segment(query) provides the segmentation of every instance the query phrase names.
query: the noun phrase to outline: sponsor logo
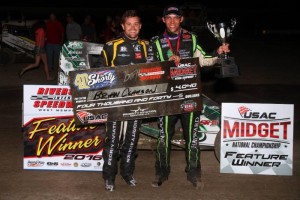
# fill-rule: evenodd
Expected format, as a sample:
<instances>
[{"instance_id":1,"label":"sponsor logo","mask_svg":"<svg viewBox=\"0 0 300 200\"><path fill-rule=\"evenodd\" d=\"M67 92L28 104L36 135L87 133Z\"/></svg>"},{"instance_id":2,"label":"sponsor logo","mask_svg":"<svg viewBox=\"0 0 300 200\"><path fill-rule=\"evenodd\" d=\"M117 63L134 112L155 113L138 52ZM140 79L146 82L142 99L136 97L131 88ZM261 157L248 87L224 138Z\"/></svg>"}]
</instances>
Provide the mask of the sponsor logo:
<instances>
[{"instance_id":1,"label":"sponsor logo","mask_svg":"<svg viewBox=\"0 0 300 200\"><path fill-rule=\"evenodd\" d=\"M247 138L248 139L253 138L257 139L259 138L271 140L276 141L286 141L288 137L288 130L291 124L291 120L289 118L277 119L277 112L269 112L253 111L249 108L245 106L240 106L237 110L240 115L243 119L232 118L228 117L223 120L223 132L224 130L223 138L228 139L232 138L239 139L237 138L243 139Z\"/></svg>"},{"instance_id":2,"label":"sponsor logo","mask_svg":"<svg viewBox=\"0 0 300 200\"><path fill-rule=\"evenodd\" d=\"M155 110L147 110L150 108L144 108L138 107L137 109L131 110L129 110L133 112L127 113L123 113L123 116L126 117L130 117L145 116L156 114L158 112Z\"/></svg>"},{"instance_id":3,"label":"sponsor logo","mask_svg":"<svg viewBox=\"0 0 300 200\"><path fill-rule=\"evenodd\" d=\"M166 38L161 38L160 41L162 44L164 43L168 43L167 42ZM168 44L167 45L168 47Z\"/></svg>"},{"instance_id":4,"label":"sponsor logo","mask_svg":"<svg viewBox=\"0 0 300 200\"><path fill-rule=\"evenodd\" d=\"M83 47L83 43L78 41L72 41L68 43L67 48L78 49L82 49Z\"/></svg>"},{"instance_id":5,"label":"sponsor logo","mask_svg":"<svg viewBox=\"0 0 300 200\"><path fill-rule=\"evenodd\" d=\"M238 109L239 114L240 112L241 117L242 117L246 119L276 119L276 117L277 113L275 112L269 112L271 113L263 112L253 112L248 108L244 106L240 106Z\"/></svg>"},{"instance_id":6,"label":"sponsor logo","mask_svg":"<svg viewBox=\"0 0 300 200\"><path fill-rule=\"evenodd\" d=\"M100 46L89 46L88 48L87 46L87 50L90 54L92 52L99 53L99 55L102 49L102 47Z\"/></svg>"},{"instance_id":7,"label":"sponsor logo","mask_svg":"<svg viewBox=\"0 0 300 200\"><path fill-rule=\"evenodd\" d=\"M30 159L27 163L27 166L30 167L39 167L44 166L45 162L43 161L35 160L37 161L30 161Z\"/></svg>"},{"instance_id":8,"label":"sponsor logo","mask_svg":"<svg viewBox=\"0 0 300 200\"><path fill-rule=\"evenodd\" d=\"M80 111L76 113L76 114L78 118L81 122L82 123L102 123L107 121L108 114L106 113L99 114L95 115L89 112L85 111Z\"/></svg>"},{"instance_id":9,"label":"sponsor logo","mask_svg":"<svg viewBox=\"0 0 300 200\"><path fill-rule=\"evenodd\" d=\"M111 85L116 79L115 71L111 70L106 70L104 71L100 71L97 73L95 73L89 74L87 85L92 89L102 88L105 85Z\"/></svg>"},{"instance_id":10,"label":"sponsor logo","mask_svg":"<svg viewBox=\"0 0 300 200\"><path fill-rule=\"evenodd\" d=\"M69 167L73 164L66 162L62 162L64 163L60 163L61 166L65 167Z\"/></svg>"},{"instance_id":11,"label":"sponsor logo","mask_svg":"<svg viewBox=\"0 0 300 200\"><path fill-rule=\"evenodd\" d=\"M118 57L130 57L130 55L128 54L123 54L125 53L121 54L117 54Z\"/></svg>"},{"instance_id":12,"label":"sponsor logo","mask_svg":"<svg viewBox=\"0 0 300 200\"><path fill-rule=\"evenodd\" d=\"M72 50L67 53L69 54L82 54L82 51L77 51L79 50L73 51Z\"/></svg>"},{"instance_id":13,"label":"sponsor logo","mask_svg":"<svg viewBox=\"0 0 300 200\"><path fill-rule=\"evenodd\" d=\"M47 165L50 166L58 166L59 163L57 162L47 162Z\"/></svg>"},{"instance_id":14,"label":"sponsor logo","mask_svg":"<svg viewBox=\"0 0 300 200\"><path fill-rule=\"evenodd\" d=\"M128 52L127 47L125 46L121 46L120 48L120 52Z\"/></svg>"},{"instance_id":15,"label":"sponsor logo","mask_svg":"<svg viewBox=\"0 0 300 200\"><path fill-rule=\"evenodd\" d=\"M74 162L73 166L76 167L78 167L80 165L76 162Z\"/></svg>"},{"instance_id":16,"label":"sponsor logo","mask_svg":"<svg viewBox=\"0 0 300 200\"><path fill-rule=\"evenodd\" d=\"M139 52L135 52L135 59L142 59L142 54Z\"/></svg>"},{"instance_id":17,"label":"sponsor logo","mask_svg":"<svg viewBox=\"0 0 300 200\"><path fill-rule=\"evenodd\" d=\"M93 165L90 163L81 163L81 165L79 166L84 167L91 167Z\"/></svg>"},{"instance_id":18,"label":"sponsor logo","mask_svg":"<svg viewBox=\"0 0 300 200\"><path fill-rule=\"evenodd\" d=\"M188 101L184 101L180 106L181 109L186 112L191 112L191 111L195 110L196 106L197 108L197 103L193 101L189 100Z\"/></svg>"},{"instance_id":19,"label":"sponsor logo","mask_svg":"<svg viewBox=\"0 0 300 200\"><path fill-rule=\"evenodd\" d=\"M176 67L171 67L170 70L170 75L172 80L176 80L183 79L193 78L197 76L197 66L193 65L189 65L191 64L189 63L185 64L180 64Z\"/></svg>"},{"instance_id":20,"label":"sponsor logo","mask_svg":"<svg viewBox=\"0 0 300 200\"><path fill-rule=\"evenodd\" d=\"M189 34L185 34L185 33L182 35L183 39L191 39L191 35Z\"/></svg>"},{"instance_id":21,"label":"sponsor logo","mask_svg":"<svg viewBox=\"0 0 300 200\"><path fill-rule=\"evenodd\" d=\"M141 45L138 44L134 46L134 51L136 52L140 52L141 50Z\"/></svg>"},{"instance_id":22,"label":"sponsor logo","mask_svg":"<svg viewBox=\"0 0 300 200\"><path fill-rule=\"evenodd\" d=\"M207 119L205 120L200 120L200 125L217 126L219 124L219 120L211 120Z\"/></svg>"},{"instance_id":23,"label":"sponsor logo","mask_svg":"<svg viewBox=\"0 0 300 200\"><path fill-rule=\"evenodd\" d=\"M161 76L165 73L162 69L161 67L154 67L152 68L146 68L140 69L140 70L138 74L140 80L143 81L148 80L161 79Z\"/></svg>"}]
</instances>

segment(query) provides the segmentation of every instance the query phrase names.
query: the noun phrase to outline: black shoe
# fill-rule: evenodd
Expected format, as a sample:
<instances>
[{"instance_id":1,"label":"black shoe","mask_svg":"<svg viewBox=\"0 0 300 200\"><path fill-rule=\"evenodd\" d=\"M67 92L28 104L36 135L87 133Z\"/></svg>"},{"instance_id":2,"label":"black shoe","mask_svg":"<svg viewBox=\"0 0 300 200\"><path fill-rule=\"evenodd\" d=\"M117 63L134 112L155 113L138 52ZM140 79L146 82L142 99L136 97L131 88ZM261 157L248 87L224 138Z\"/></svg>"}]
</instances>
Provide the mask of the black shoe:
<instances>
[{"instance_id":1,"label":"black shoe","mask_svg":"<svg viewBox=\"0 0 300 200\"><path fill-rule=\"evenodd\" d=\"M200 177L194 176L189 176L188 175L187 180L191 182L196 189L198 189L202 190L204 186L204 183L202 182Z\"/></svg>"},{"instance_id":2,"label":"black shoe","mask_svg":"<svg viewBox=\"0 0 300 200\"><path fill-rule=\"evenodd\" d=\"M125 176L127 177L122 177L125 182L130 186L136 186L137 185L137 181L135 180L133 176Z\"/></svg>"},{"instance_id":3,"label":"black shoe","mask_svg":"<svg viewBox=\"0 0 300 200\"><path fill-rule=\"evenodd\" d=\"M152 183L152 185L151 183L152 187L157 187L161 186L164 181L168 180L168 177L164 177L157 175L156 175L155 179Z\"/></svg>"},{"instance_id":4,"label":"black shoe","mask_svg":"<svg viewBox=\"0 0 300 200\"><path fill-rule=\"evenodd\" d=\"M114 191L115 187L114 181L110 180L105 180L105 189L108 191Z\"/></svg>"}]
</instances>

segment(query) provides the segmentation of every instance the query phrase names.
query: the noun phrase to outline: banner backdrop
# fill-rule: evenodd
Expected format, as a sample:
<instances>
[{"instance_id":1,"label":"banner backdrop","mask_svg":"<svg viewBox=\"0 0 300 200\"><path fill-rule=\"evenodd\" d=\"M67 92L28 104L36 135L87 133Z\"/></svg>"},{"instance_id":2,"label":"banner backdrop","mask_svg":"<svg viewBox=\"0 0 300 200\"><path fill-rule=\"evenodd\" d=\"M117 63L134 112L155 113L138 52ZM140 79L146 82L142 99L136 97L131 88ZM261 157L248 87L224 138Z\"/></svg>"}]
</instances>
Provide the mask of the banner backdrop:
<instances>
[{"instance_id":1,"label":"banner backdrop","mask_svg":"<svg viewBox=\"0 0 300 200\"><path fill-rule=\"evenodd\" d=\"M24 85L23 90L23 128L24 148L23 169L30 169L59 170L102 171L103 160L102 159L102 151L105 133L104 129L101 125L93 126L75 126L73 112L72 99L69 86L47 85Z\"/></svg>"},{"instance_id":2,"label":"banner backdrop","mask_svg":"<svg viewBox=\"0 0 300 200\"><path fill-rule=\"evenodd\" d=\"M222 103L221 118L221 148L220 169L221 173L259 174L272 175L292 175L293 159L293 135L294 113L294 105L286 104L260 104L238 103Z\"/></svg>"},{"instance_id":3,"label":"banner backdrop","mask_svg":"<svg viewBox=\"0 0 300 200\"><path fill-rule=\"evenodd\" d=\"M201 89L199 59L195 58L190 59L182 59L177 67L173 61L159 62L122 66L75 71L71 71L69 75L70 79L70 85L72 92L74 111L75 123L79 125L86 124L102 123L108 121L113 121L130 120L148 118L194 111L202 111Z\"/></svg>"}]
</instances>

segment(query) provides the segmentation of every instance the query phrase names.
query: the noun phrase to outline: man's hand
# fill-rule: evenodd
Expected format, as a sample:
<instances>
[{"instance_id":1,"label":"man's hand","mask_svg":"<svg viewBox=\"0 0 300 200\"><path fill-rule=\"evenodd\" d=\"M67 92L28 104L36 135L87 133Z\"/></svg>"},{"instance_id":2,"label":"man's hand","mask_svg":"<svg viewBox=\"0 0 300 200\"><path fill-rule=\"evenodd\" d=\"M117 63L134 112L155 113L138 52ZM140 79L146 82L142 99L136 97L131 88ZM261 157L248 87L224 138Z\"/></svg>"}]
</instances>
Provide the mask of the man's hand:
<instances>
[{"instance_id":1,"label":"man's hand","mask_svg":"<svg viewBox=\"0 0 300 200\"><path fill-rule=\"evenodd\" d=\"M180 62L180 57L176 55L172 55L169 59L169 61L174 61L177 66Z\"/></svg>"},{"instance_id":2,"label":"man's hand","mask_svg":"<svg viewBox=\"0 0 300 200\"><path fill-rule=\"evenodd\" d=\"M225 43L219 47L217 51L218 55L219 55L223 53L229 53L230 52L229 45L228 43Z\"/></svg>"}]
</instances>

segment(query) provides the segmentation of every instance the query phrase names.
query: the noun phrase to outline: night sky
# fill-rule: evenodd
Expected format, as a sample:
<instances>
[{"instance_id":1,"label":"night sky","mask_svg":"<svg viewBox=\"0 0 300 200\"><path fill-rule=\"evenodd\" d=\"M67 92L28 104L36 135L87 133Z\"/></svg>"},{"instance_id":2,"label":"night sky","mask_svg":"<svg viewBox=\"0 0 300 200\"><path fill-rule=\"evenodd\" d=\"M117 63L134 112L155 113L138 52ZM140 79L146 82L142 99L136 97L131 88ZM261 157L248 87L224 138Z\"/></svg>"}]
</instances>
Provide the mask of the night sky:
<instances>
[{"instance_id":1,"label":"night sky","mask_svg":"<svg viewBox=\"0 0 300 200\"><path fill-rule=\"evenodd\" d=\"M232 2L234 1L204 0L179 0L175 1L163 0L134 0L128 1L110 0L106 2L100 1L95 6L95 0L90 1L78 0L29 0L16 3L16 2L7 0L0 2L0 16L1 20L7 19L7 12L12 17L19 17L22 15L29 19L47 19L50 12L55 11L58 17L61 21L65 22L65 17L67 13L71 13L77 22L81 23L85 15L90 14L96 23L101 27L105 21L107 16L121 15L125 9L136 9L141 11L144 24L143 31L147 32L154 28L156 16L161 16L164 6L173 2L178 4L192 7L196 5L204 8L207 14L207 19L214 21L227 21L233 17L237 19L237 24L238 28L237 33L246 34L259 32L263 29L278 29L299 30L298 26L299 22L296 16L298 13L298 8L295 3L290 0L281 1L277 0L273 1L259 0Z\"/></svg>"}]
</instances>

